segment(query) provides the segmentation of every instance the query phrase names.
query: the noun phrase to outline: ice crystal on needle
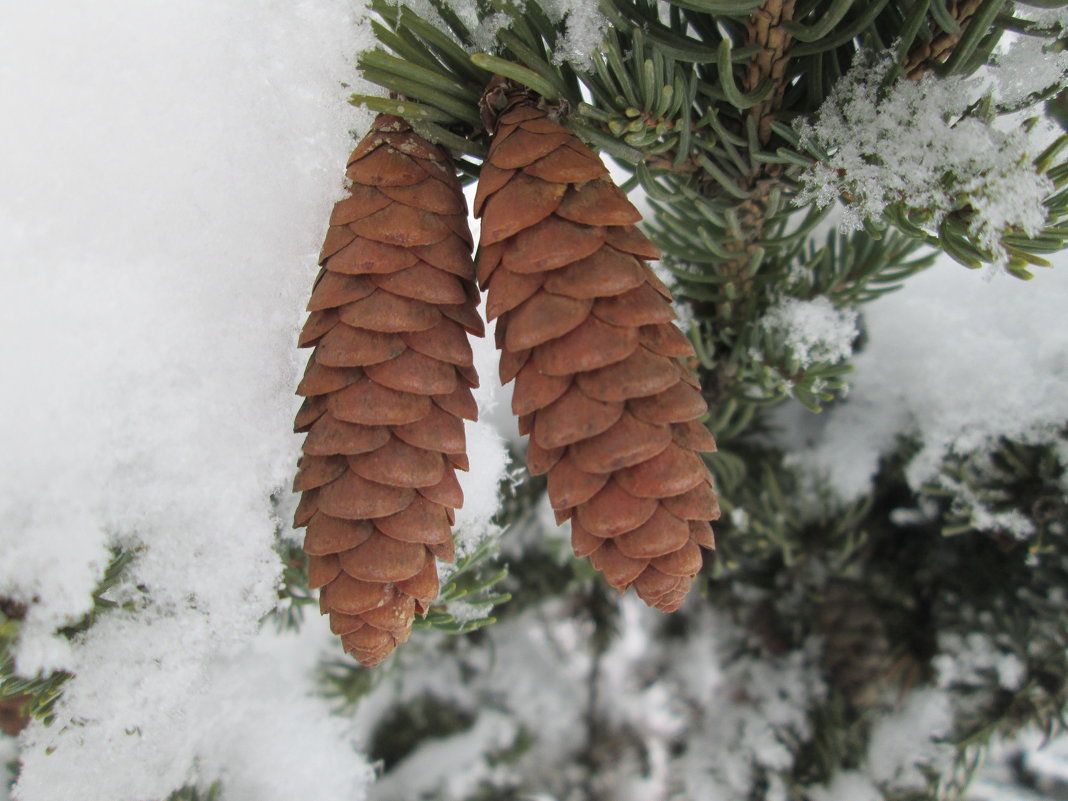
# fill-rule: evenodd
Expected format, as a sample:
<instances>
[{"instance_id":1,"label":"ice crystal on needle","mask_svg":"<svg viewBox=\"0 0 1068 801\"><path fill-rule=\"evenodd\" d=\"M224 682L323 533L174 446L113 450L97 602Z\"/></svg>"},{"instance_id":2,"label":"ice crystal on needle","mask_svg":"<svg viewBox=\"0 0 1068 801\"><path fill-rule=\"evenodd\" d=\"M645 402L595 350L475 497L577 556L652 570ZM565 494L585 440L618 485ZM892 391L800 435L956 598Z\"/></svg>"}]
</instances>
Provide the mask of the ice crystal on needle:
<instances>
[{"instance_id":1,"label":"ice crystal on needle","mask_svg":"<svg viewBox=\"0 0 1068 801\"><path fill-rule=\"evenodd\" d=\"M892 61L860 59L821 106L814 123L800 125L802 144L826 155L802 175L803 190L795 202L825 206L840 197L846 199L842 228L858 230L865 219L882 219L887 209L897 203L927 219L924 228L933 232L948 213L971 207L970 234L1002 264L1007 258L999 239L1006 231L1019 230L1033 236L1047 222L1044 200L1053 188L1052 182L1031 164L1043 146L1023 127L1004 129L974 115L974 106L984 96L985 82L979 78L926 76L918 81L901 78L887 85Z\"/></svg>"},{"instance_id":2,"label":"ice crystal on needle","mask_svg":"<svg viewBox=\"0 0 1068 801\"><path fill-rule=\"evenodd\" d=\"M785 298L770 309L761 321L763 326L784 336L786 345L803 369L818 361L835 363L845 360L852 354L853 344L858 334L857 324L858 314L855 309L837 309L827 297L818 297L811 300Z\"/></svg>"}]
</instances>

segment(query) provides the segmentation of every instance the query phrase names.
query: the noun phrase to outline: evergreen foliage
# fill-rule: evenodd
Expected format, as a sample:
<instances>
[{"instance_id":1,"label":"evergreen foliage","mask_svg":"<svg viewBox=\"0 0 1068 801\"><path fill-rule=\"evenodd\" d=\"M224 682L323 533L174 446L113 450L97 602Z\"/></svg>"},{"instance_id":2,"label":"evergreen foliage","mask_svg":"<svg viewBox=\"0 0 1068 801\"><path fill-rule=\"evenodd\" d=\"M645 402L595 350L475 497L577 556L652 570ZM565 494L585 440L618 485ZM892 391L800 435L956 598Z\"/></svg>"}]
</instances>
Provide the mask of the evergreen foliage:
<instances>
[{"instance_id":1,"label":"evergreen foliage","mask_svg":"<svg viewBox=\"0 0 1068 801\"><path fill-rule=\"evenodd\" d=\"M495 74L537 93L560 121L630 174L625 188L641 190L652 211L644 230L660 248L679 306L688 311L689 333L719 452L708 457L725 516L717 527L717 555L698 578L696 599L659 625L639 688L683 681L673 670L712 620L723 626L723 669L743 674L757 665L814 678L802 720L766 724L788 755L777 765L751 765L748 798L810 801L815 789L860 766L881 724L924 687L937 686L949 696L948 762L926 764L922 788L883 782L878 791L889 801L959 799L991 739L1036 727L1050 736L1064 729L1068 690L1066 429L1042 442L1002 439L994 450L950 455L936 477L916 490L905 473L918 444L904 437L882 464L871 494L847 503L790 460L775 438L775 409L795 400L813 413L838 407L848 388L851 355L865 346L862 307L930 267L940 252L973 269L994 263L1023 279L1068 241L1068 136L1016 166L1046 187L1044 221L1033 231L1009 224L993 238L978 225L985 201L952 174L939 176L949 207L937 208L894 196L876 215L855 195L830 143L813 132L822 108L854 66L871 57L891 60L878 92L888 97L901 82L969 78L990 64L1008 34L1030 38L1059 53L1066 40L1062 0L600 0L605 25L601 47L580 52L560 4L513 0L370 0L379 47L359 56L360 71L390 96L353 95L353 103L406 118L417 132L450 151L465 180L475 180L489 145L479 103ZM471 735L488 716L521 716L485 674L524 623L543 615L574 619L572 647L588 661L580 743L564 753L572 762L551 779L551 791L593 801L614 797L601 776L626 757L649 768L653 758L631 723L615 716L604 696L602 659L622 641L626 612L543 521L545 481L525 475L501 504L502 541L486 540L443 577L441 595L417 626L463 637L433 637L374 672L338 660L320 665L321 685L342 712L350 715L387 684L401 689L379 719L369 749L387 776L428 743ZM487 772L465 799L529 797L542 733L520 721L499 737L472 741ZM19 714L49 722L67 674L20 678L10 656L26 608L4 598L0 602L0 701L17 699ZM1068 130L1063 78L1005 104L987 96L947 122L992 127L1009 114L1029 129L1045 114ZM859 321L846 349L810 349L776 321L793 303L818 303L829 318ZM313 598L301 549L279 540L285 571L275 623L296 628ZM135 553L116 552L96 591L93 612L62 633L73 639L115 602L106 597ZM438 698L406 674L437 672L465 687L461 700ZM700 758L685 726L662 757L671 766ZM222 801L225 787L178 790L172 801ZM834 207L857 212L852 230L831 230ZM834 172L831 197L819 197L812 176Z\"/></svg>"},{"instance_id":2,"label":"evergreen foliage","mask_svg":"<svg viewBox=\"0 0 1068 801\"><path fill-rule=\"evenodd\" d=\"M18 640L19 632L27 610L25 604L11 599L0 599L0 704L15 703L18 719L17 729L21 729L30 718L42 720L48 726L55 720L52 711L62 692L64 684L71 675L62 671L26 678L17 673L12 651ZM137 554L129 551L113 550L111 560L94 592L92 608L82 619L60 631L65 638L72 639L89 628L100 614L117 607L117 603L107 597L107 592L121 580L125 568ZM134 604L128 601L125 608L134 608Z\"/></svg>"},{"instance_id":3,"label":"evergreen foliage","mask_svg":"<svg viewBox=\"0 0 1068 801\"><path fill-rule=\"evenodd\" d=\"M437 601L430 609L425 617L416 621L414 628L432 628L447 634L464 634L497 621L485 613L510 600L511 594L497 590L497 586L508 576L508 571L495 566L491 561L496 549L496 541L487 538L469 555L459 558L454 570L446 576Z\"/></svg>"}]
</instances>

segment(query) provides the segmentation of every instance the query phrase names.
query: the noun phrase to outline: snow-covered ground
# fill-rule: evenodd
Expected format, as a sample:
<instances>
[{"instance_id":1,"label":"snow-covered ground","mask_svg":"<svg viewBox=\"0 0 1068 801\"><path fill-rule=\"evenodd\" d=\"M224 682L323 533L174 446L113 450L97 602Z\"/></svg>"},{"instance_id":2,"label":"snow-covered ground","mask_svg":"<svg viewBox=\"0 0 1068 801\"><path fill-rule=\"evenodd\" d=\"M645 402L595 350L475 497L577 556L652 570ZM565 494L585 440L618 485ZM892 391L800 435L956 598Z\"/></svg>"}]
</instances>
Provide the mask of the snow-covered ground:
<instances>
[{"instance_id":1,"label":"snow-covered ground","mask_svg":"<svg viewBox=\"0 0 1068 801\"><path fill-rule=\"evenodd\" d=\"M368 35L345 0L184 0L99 0L91 5L55 0L6 5L0 25L0 355L8 387L0 404L0 596L33 602L17 654L19 671L72 670L60 715L78 725L32 726L23 736L19 801L136 801L161 797L194 779L225 781L228 801L285 801L298 797L352 801L362 797L372 776L347 727L316 694L311 670L322 649L334 644L314 614L299 635L259 631L258 620L275 605L279 566L272 547L292 504L287 491L300 440L289 433L302 355L293 346L329 210L342 191L339 169L367 115L349 106L354 54ZM820 429L805 427L813 464L826 468L844 493L859 490L894 433L912 427L927 444L914 468L918 481L939 455L998 431L1037 436L1068 417L1068 258L1058 272L1042 273L1029 285L1001 276L989 281L947 262L871 308L866 319L871 345L859 356L850 408ZM54 636L55 628L83 616L113 546L139 551L121 599L142 605L137 614L113 614L73 642ZM472 464L486 467L465 477L466 526L488 526L505 451L490 427L471 428ZM480 401L489 417L494 403L492 349L487 341L479 349L487 388Z\"/></svg>"}]
</instances>

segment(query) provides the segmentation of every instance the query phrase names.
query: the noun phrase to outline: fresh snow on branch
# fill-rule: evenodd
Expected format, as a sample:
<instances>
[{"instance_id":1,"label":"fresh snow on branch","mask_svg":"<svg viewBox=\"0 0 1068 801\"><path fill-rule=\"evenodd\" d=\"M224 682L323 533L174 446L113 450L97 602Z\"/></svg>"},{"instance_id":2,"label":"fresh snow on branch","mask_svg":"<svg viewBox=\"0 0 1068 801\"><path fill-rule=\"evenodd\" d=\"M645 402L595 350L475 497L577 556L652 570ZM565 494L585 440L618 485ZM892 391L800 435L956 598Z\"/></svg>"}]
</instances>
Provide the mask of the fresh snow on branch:
<instances>
[{"instance_id":1,"label":"fresh snow on branch","mask_svg":"<svg viewBox=\"0 0 1068 801\"><path fill-rule=\"evenodd\" d=\"M820 296L809 300L793 298L784 298L767 312L760 322L763 327L784 338L785 345L803 370L817 362L837 363L846 359L852 354L853 344L858 335L857 323L858 313L855 309L837 309L827 297Z\"/></svg>"},{"instance_id":2,"label":"fresh snow on branch","mask_svg":"<svg viewBox=\"0 0 1068 801\"><path fill-rule=\"evenodd\" d=\"M529 0L532 4L536 3L553 24L563 23L563 36L557 41L551 57L555 64L570 63L581 69L589 68L592 56L601 48L609 22L600 11L596 2L588 0ZM475 52L495 53L500 46L497 35L500 30L508 28L514 18L505 11L487 12L477 0L446 0L447 5L472 34ZM424 19L431 21L449 36L452 32L441 18L437 10L429 0L404 0L404 4L410 7ZM521 9L525 3L521 2L516 4Z\"/></svg>"},{"instance_id":3,"label":"fresh snow on branch","mask_svg":"<svg viewBox=\"0 0 1068 801\"><path fill-rule=\"evenodd\" d=\"M569 62L581 69L591 68L591 59L602 47L608 23L598 8L598 4L587 0L537 0L553 22L563 20L565 25L565 33L553 55L554 64Z\"/></svg>"},{"instance_id":4,"label":"fresh snow on branch","mask_svg":"<svg viewBox=\"0 0 1068 801\"><path fill-rule=\"evenodd\" d=\"M970 232L999 264L1008 259L1000 237L1011 230L1035 235L1047 221L1044 203L1054 184L1031 163L1044 147L1041 137L1016 123L1004 127L977 115L976 107L988 91L988 81L981 77L938 77L929 74L917 81L902 77L887 85L893 64L889 57L859 58L820 108L813 123L799 125L802 145L826 155L802 175L803 190L796 199L798 206L815 202L822 207L844 198L843 230L858 230L866 219L881 220L888 208L896 204L923 217L922 227L932 234L948 213L971 208ZM994 70L1014 98L1046 87L1042 81L1062 81L1065 74L1065 54L1047 54L1051 67L1034 73L1034 45L1025 45L1008 53L1003 71Z\"/></svg>"},{"instance_id":5,"label":"fresh snow on branch","mask_svg":"<svg viewBox=\"0 0 1068 801\"><path fill-rule=\"evenodd\" d=\"M846 499L868 492L881 456L893 452L901 435L915 437L921 447L908 464L907 477L915 490L939 478L940 469L947 456L989 451L1002 436L1029 443L1061 444L1062 464L1068 464L1068 443L1063 432L1068 415L1068 333L1063 312L1068 305L1068 258L1063 253L1052 258L1055 266L1026 283L1000 274L985 282L945 257L933 267L910 279L904 288L865 307L867 346L855 356L849 399L830 415L817 418L807 414L791 424L798 430L808 430L812 438L796 452L804 465L826 471L834 487Z\"/></svg>"}]
</instances>

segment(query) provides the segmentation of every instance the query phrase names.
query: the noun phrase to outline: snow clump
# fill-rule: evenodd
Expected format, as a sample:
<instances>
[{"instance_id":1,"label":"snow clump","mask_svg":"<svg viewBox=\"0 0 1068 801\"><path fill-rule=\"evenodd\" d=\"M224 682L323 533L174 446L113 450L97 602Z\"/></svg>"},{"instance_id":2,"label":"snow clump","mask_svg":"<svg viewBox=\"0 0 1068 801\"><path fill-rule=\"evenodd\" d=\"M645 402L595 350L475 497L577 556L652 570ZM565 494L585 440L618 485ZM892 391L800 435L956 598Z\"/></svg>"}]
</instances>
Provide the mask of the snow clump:
<instances>
[{"instance_id":1,"label":"snow clump","mask_svg":"<svg viewBox=\"0 0 1068 801\"><path fill-rule=\"evenodd\" d=\"M1047 221L1044 199L1053 191L1052 181L1034 168L1033 161L1043 148L1040 137L1021 124L1005 130L976 115L975 106L985 95L987 81L980 77L926 75L918 81L902 77L888 83L893 64L889 58L861 57L835 87L818 111L815 121L798 125L802 146L822 155L801 177L803 189L794 202L801 207L815 202L823 208L840 198L847 198L841 225L843 231L859 230L866 219L881 219L889 207L900 204L926 232L934 233L949 213L971 207L969 232L999 265L1009 260L1000 238L1011 230L1035 236ZM1013 83L1015 94L1024 91Z\"/></svg>"},{"instance_id":2,"label":"snow clump","mask_svg":"<svg viewBox=\"0 0 1068 801\"><path fill-rule=\"evenodd\" d=\"M852 354L853 344L858 335L857 321L859 313L854 309L839 309L826 297L821 296L810 300L786 298L771 308L761 320L761 325L771 332L785 338L785 345L803 370L818 362L838 363L845 360Z\"/></svg>"}]
</instances>

